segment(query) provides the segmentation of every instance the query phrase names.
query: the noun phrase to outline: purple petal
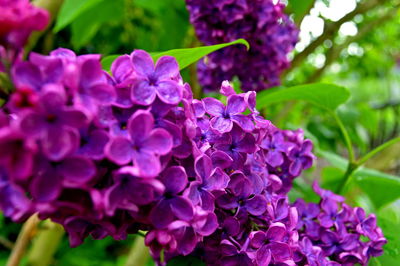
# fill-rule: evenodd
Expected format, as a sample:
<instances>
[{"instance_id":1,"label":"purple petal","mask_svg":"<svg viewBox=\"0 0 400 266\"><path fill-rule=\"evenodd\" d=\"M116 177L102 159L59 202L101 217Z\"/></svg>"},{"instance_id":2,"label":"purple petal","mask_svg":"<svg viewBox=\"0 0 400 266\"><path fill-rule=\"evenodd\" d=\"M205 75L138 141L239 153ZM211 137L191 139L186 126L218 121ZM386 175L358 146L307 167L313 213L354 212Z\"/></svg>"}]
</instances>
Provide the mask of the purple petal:
<instances>
[{"instance_id":1,"label":"purple petal","mask_svg":"<svg viewBox=\"0 0 400 266\"><path fill-rule=\"evenodd\" d=\"M233 124L231 120L226 118L220 117L215 117L211 119L211 127L221 133L229 132L232 130Z\"/></svg>"},{"instance_id":2,"label":"purple petal","mask_svg":"<svg viewBox=\"0 0 400 266\"><path fill-rule=\"evenodd\" d=\"M127 55L123 55L119 57L112 63L111 67L111 71L116 80L120 83L121 82L125 80L131 75L133 70L132 63L129 56Z\"/></svg>"},{"instance_id":3,"label":"purple petal","mask_svg":"<svg viewBox=\"0 0 400 266\"><path fill-rule=\"evenodd\" d=\"M62 176L53 168L49 167L49 168L43 170L38 172L38 173L32 181L30 185L30 191L33 198L39 202L48 202L54 200L58 197L60 193L62 188L61 184L62 180Z\"/></svg>"},{"instance_id":4,"label":"purple petal","mask_svg":"<svg viewBox=\"0 0 400 266\"><path fill-rule=\"evenodd\" d=\"M46 126L44 118L41 114L35 113L28 113L21 119L20 126L21 131L26 134L31 136L35 136L39 134L44 131Z\"/></svg>"},{"instance_id":5,"label":"purple petal","mask_svg":"<svg viewBox=\"0 0 400 266\"><path fill-rule=\"evenodd\" d=\"M140 76L147 77L148 77L153 74L154 70L154 64L153 60L149 54L146 51L142 50L135 50L130 56L132 61L133 71Z\"/></svg>"},{"instance_id":6,"label":"purple petal","mask_svg":"<svg viewBox=\"0 0 400 266\"><path fill-rule=\"evenodd\" d=\"M235 115L231 116L231 119L237 123L243 130L247 132L251 132L253 131L255 127L253 121L250 116L244 115Z\"/></svg>"},{"instance_id":7,"label":"purple petal","mask_svg":"<svg viewBox=\"0 0 400 266\"><path fill-rule=\"evenodd\" d=\"M250 199L245 201L246 210L251 214L257 216L261 215L265 212L267 208L267 203L266 198L260 195L257 195Z\"/></svg>"},{"instance_id":8,"label":"purple petal","mask_svg":"<svg viewBox=\"0 0 400 266\"><path fill-rule=\"evenodd\" d=\"M193 211L193 207L190 201L187 199L183 197L174 197L173 199L169 200L171 210L175 215L177 218L186 221L190 221L193 217L194 213Z\"/></svg>"},{"instance_id":9,"label":"purple petal","mask_svg":"<svg viewBox=\"0 0 400 266\"><path fill-rule=\"evenodd\" d=\"M225 107L221 102L214 98L208 97L206 98L203 99L203 100L205 107L206 112L211 115L216 116L221 116L225 111Z\"/></svg>"},{"instance_id":10,"label":"purple petal","mask_svg":"<svg viewBox=\"0 0 400 266\"><path fill-rule=\"evenodd\" d=\"M130 97L131 95L131 87L116 87L115 89L116 97L114 105L123 108L128 108L132 107L133 103Z\"/></svg>"},{"instance_id":11,"label":"purple petal","mask_svg":"<svg viewBox=\"0 0 400 266\"><path fill-rule=\"evenodd\" d=\"M272 257L274 258L275 262L283 262L286 260L290 259L292 255L291 252L290 246L287 244L285 243L275 242L267 245L268 247L271 251Z\"/></svg>"},{"instance_id":12,"label":"purple petal","mask_svg":"<svg viewBox=\"0 0 400 266\"><path fill-rule=\"evenodd\" d=\"M100 83L90 87L89 94L93 99L95 99L102 104L108 104L114 102L116 97L116 93L114 87L108 84L104 83Z\"/></svg>"},{"instance_id":13,"label":"purple petal","mask_svg":"<svg viewBox=\"0 0 400 266\"><path fill-rule=\"evenodd\" d=\"M270 265L271 257L271 251L267 245L263 245L256 253L256 260L259 266L260 265Z\"/></svg>"},{"instance_id":14,"label":"purple petal","mask_svg":"<svg viewBox=\"0 0 400 266\"><path fill-rule=\"evenodd\" d=\"M231 166L233 160L229 155L222 151L218 151L220 150L213 152L211 156L211 159L214 167L218 167L222 169L225 169Z\"/></svg>"},{"instance_id":15,"label":"purple petal","mask_svg":"<svg viewBox=\"0 0 400 266\"><path fill-rule=\"evenodd\" d=\"M245 134L244 138L236 145L235 150L239 152L252 153L254 153L255 152L257 148L255 144L256 142L255 137L251 134Z\"/></svg>"},{"instance_id":16,"label":"purple petal","mask_svg":"<svg viewBox=\"0 0 400 266\"><path fill-rule=\"evenodd\" d=\"M156 63L155 70L155 76L161 81L165 80L169 80L178 76L179 74L179 67L177 62L175 58L171 56L161 56Z\"/></svg>"},{"instance_id":17,"label":"purple petal","mask_svg":"<svg viewBox=\"0 0 400 266\"><path fill-rule=\"evenodd\" d=\"M179 103L182 98L182 89L180 85L177 82L169 80L159 82L156 87L157 94L159 97L162 102L173 105Z\"/></svg>"},{"instance_id":18,"label":"purple petal","mask_svg":"<svg viewBox=\"0 0 400 266\"><path fill-rule=\"evenodd\" d=\"M135 144L138 144L147 139L153 129L154 125L154 119L152 115L149 111L141 110L135 112L133 116L129 119L127 127L129 133L132 140Z\"/></svg>"},{"instance_id":19,"label":"purple petal","mask_svg":"<svg viewBox=\"0 0 400 266\"><path fill-rule=\"evenodd\" d=\"M212 168L212 164L211 160L207 155L203 155L203 156L198 157L195 162L195 168L196 174L200 177L203 182L211 175Z\"/></svg>"},{"instance_id":20,"label":"purple petal","mask_svg":"<svg viewBox=\"0 0 400 266\"><path fill-rule=\"evenodd\" d=\"M18 78L14 78L14 82L16 87L19 88L27 86L28 87L33 89L38 90L42 84L42 76L40 71L38 67L29 62L20 62L14 66L13 72L13 76Z\"/></svg>"},{"instance_id":21,"label":"purple petal","mask_svg":"<svg viewBox=\"0 0 400 266\"><path fill-rule=\"evenodd\" d=\"M282 153L278 151L269 150L267 153L266 158L266 162L273 167L281 166L284 160Z\"/></svg>"},{"instance_id":22,"label":"purple petal","mask_svg":"<svg viewBox=\"0 0 400 266\"><path fill-rule=\"evenodd\" d=\"M172 166L165 170L161 178L161 180L165 186L167 192L173 195L180 193L186 186L188 181L186 173L184 168L180 166Z\"/></svg>"},{"instance_id":23,"label":"purple petal","mask_svg":"<svg viewBox=\"0 0 400 266\"><path fill-rule=\"evenodd\" d=\"M156 97L156 87L149 85L148 81L144 80L138 80L133 84L131 92L131 100L135 103L146 106L152 104L154 101Z\"/></svg>"},{"instance_id":24,"label":"purple petal","mask_svg":"<svg viewBox=\"0 0 400 266\"><path fill-rule=\"evenodd\" d=\"M50 159L56 161L63 159L66 156L74 151L78 147L79 143L79 137L78 133L74 130L67 130L62 127L52 127L47 130L45 135L42 139L42 145L44 154Z\"/></svg>"},{"instance_id":25,"label":"purple petal","mask_svg":"<svg viewBox=\"0 0 400 266\"><path fill-rule=\"evenodd\" d=\"M137 153L135 151L133 158L135 167L139 170L139 173L140 177L144 177L144 178L157 176L160 172L161 171L161 167L159 158L154 155L155 154L144 152L146 151L141 151L143 152Z\"/></svg>"},{"instance_id":26,"label":"purple petal","mask_svg":"<svg viewBox=\"0 0 400 266\"><path fill-rule=\"evenodd\" d=\"M60 171L66 179L65 181L68 185L71 184L75 185L84 184L91 180L91 178L95 176L96 172L96 167L92 161L82 156L73 156L75 157L70 157L66 159L61 163L60 167Z\"/></svg>"},{"instance_id":27,"label":"purple petal","mask_svg":"<svg viewBox=\"0 0 400 266\"><path fill-rule=\"evenodd\" d=\"M164 199L159 202L151 211L149 215L149 218L152 224L157 228L163 228L167 227L170 223L174 221L174 214L171 210L170 206L169 201Z\"/></svg>"},{"instance_id":28,"label":"purple petal","mask_svg":"<svg viewBox=\"0 0 400 266\"><path fill-rule=\"evenodd\" d=\"M206 181L206 185L204 188L211 191L216 190L218 190L226 188L228 184L230 179L228 175L222 170L220 168L216 168L213 172L210 177L205 180Z\"/></svg>"},{"instance_id":29,"label":"purple petal","mask_svg":"<svg viewBox=\"0 0 400 266\"><path fill-rule=\"evenodd\" d=\"M105 149L105 153L108 158L112 161L120 165L128 164L132 159L132 151L133 151L131 142L127 139L122 137L117 137L113 139L106 145Z\"/></svg>"},{"instance_id":30,"label":"purple petal","mask_svg":"<svg viewBox=\"0 0 400 266\"><path fill-rule=\"evenodd\" d=\"M82 64L81 69L80 82L80 86L85 90L86 90L93 86L96 82L100 81L104 77L100 62L98 60L94 59L86 59Z\"/></svg>"},{"instance_id":31,"label":"purple petal","mask_svg":"<svg viewBox=\"0 0 400 266\"><path fill-rule=\"evenodd\" d=\"M143 149L149 152L152 152L160 155L164 155L170 152L171 150L173 145L173 141L171 136L167 130L160 128L159 128L152 130L148 138L143 144Z\"/></svg>"},{"instance_id":32,"label":"purple petal","mask_svg":"<svg viewBox=\"0 0 400 266\"><path fill-rule=\"evenodd\" d=\"M282 241L287 233L286 228L284 224L279 222L275 222L277 223L272 223L269 228L266 236L269 241Z\"/></svg>"},{"instance_id":33,"label":"purple petal","mask_svg":"<svg viewBox=\"0 0 400 266\"><path fill-rule=\"evenodd\" d=\"M245 111L247 106L243 96L234 94L228 97L227 102L226 112L231 115L238 114L239 114Z\"/></svg>"},{"instance_id":34,"label":"purple petal","mask_svg":"<svg viewBox=\"0 0 400 266\"><path fill-rule=\"evenodd\" d=\"M61 113L60 116L64 124L73 127L78 128L78 129L84 126L88 123L88 119L84 113L80 111L73 109L67 109Z\"/></svg>"}]
</instances>

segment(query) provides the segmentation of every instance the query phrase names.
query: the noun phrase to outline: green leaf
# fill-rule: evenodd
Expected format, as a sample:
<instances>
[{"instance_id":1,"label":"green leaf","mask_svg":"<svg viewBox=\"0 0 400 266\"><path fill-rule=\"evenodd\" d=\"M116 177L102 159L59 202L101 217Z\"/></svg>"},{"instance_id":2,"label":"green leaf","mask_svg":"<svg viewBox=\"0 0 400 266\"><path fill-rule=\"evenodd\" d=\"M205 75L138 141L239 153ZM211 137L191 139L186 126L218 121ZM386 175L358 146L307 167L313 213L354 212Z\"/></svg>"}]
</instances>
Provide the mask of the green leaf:
<instances>
[{"instance_id":1,"label":"green leaf","mask_svg":"<svg viewBox=\"0 0 400 266\"><path fill-rule=\"evenodd\" d=\"M72 43L77 50L89 42L95 35L101 26L105 23L111 21L116 22L120 21L123 17L124 13L124 0L115 0L111 1L102 1L96 5L80 14L71 24L72 30Z\"/></svg>"},{"instance_id":2,"label":"green leaf","mask_svg":"<svg viewBox=\"0 0 400 266\"><path fill-rule=\"evenodd\" d=\"M63 4L57 17L56 24L53 30L55 33L66 27L68 25L73 22L73 20L86 11L95 6L101 2L106 0L64 0Z\"/></svg>"},{"instance_id":3,"label":"green leaf","mask_svg":"<svg viewBox=\"0 0 400 266\"><path fill-rule=\"evenodd\" d=\"M241 44L245 45L249 50L250 46L249 43L243 39L239 39L229 43L225 43L216 45L206 46L193 48L175 49L163 52L157 52L151 54L155 61L161 57L167 55L175 57L178 62L180 69L181 70L185 68L191 64L196 62L203 57L215 51L232 45Z\"/></svg>"},{"instance_id":4,"label":"green leaf","mask_svg":"<svg viewBox=\"0 0 400 266\"><path fill-rule=\"evenodd\" d=\"M249 45L247 41L243 39L239 39L229 43L225 43L216 45L199 47L193 48L175 49L163 52L154 52L150 53L150 54L155 62L161 57L167 55L175 57L178 63L181 70L185 68L191 64L196 62L201 58L215 51L232 45L241 44L245 45L249 49ZM112 63L119 55L111 55L103 58L101 62L104 70L109 71Z\"/></svg>"},{"instance_id":5,"label":"green leaf","mask_svg":"<svg viewBox=\"0 0 400 266\"><path fill-rule=\"evenodd\" d=\"M396 176L391 175L367 168L359 168L352 176L351 183L359 187L370 198L376 209L378 209L385 205L390 203L400 198L400 178ZM341 170L345 171L347 167L347 160L335 154L328 152L319 150L317 154L327 159L332 165ZM340 182L341 178L338 176L337 182Z\"/></svg>"},{"instance_id":6,"label":"green leaf","mask_svg":"<svg viewBox=\"0 0 400 266\"><path fill-rule=\"evenodd\" d=\"M344 175L344 171L338 168L329 166L322 169L322 187L326 189L328 189L332 191L337 191L338 187L340 183L339 180L342 180Z\"/></svg>"},{"instance_id":7,"label":"green leaf","mask_svg":"<svg viewBox=\"0 0 400 266\"><path fill-rule=\"evenodd\" d=\"M354 174L354 182L369 196L371 200L374 204L377 209L400 198L400 178L396 176L391 175L376 171L377 170L363 168L358 171Z\"/></svg>"},{"instance_id":8,"label":"green leaf","mask_svg":"<svg viewBox=\"0 0 400 266\"><path fill-rule=\"evenodd\" d=\"M377 214L377 220L378 224L381 228L388 242L384 247L384 252L382 256L377 258L372 259L370 265L397 265L400 260L400 237L399 239L400 231L400 200L381 209Z\"/></svg>"},{"instance_id":9,"label":"green leaf","mask_svg":"<svg viewBox=\"0 0 400 266\"><path fill-rule=\"evenodd\" d=\"M257 103L258 109L263 109L267 105L274 103L277 103L290 100L303 100L312 104L319 107L329 111L334 111L337 107L345 102L349 99L350 95L349 91L343 87L331 84L316 83L314 84L301 85L287 88L279 88L268 90L258 93Z\"/></svg>"},{"instance_id":10,"label":"green leaf","mask_svg":"<svg viewBox=\"0 0 400 266\"><path fill-rule=\"evenodd\" d=\"M115 59L121 55L110 55L108 56L107 56L101 59L101 64L103 69L107 71L110 71L111 67L112 64Z\"/></svg>"},{"instance_id":11,"label":"green leaf","mask_svg":"<svg viewBox=\"0 0 400 266\"><path fill-rule=\"evenodd\" d=\"M297 24L299 23L312 7L314 5L315 1L316 0L289 0L289 2L287 8L288 12L294 14L294 19Z\"/></svg>"}]
</instances>

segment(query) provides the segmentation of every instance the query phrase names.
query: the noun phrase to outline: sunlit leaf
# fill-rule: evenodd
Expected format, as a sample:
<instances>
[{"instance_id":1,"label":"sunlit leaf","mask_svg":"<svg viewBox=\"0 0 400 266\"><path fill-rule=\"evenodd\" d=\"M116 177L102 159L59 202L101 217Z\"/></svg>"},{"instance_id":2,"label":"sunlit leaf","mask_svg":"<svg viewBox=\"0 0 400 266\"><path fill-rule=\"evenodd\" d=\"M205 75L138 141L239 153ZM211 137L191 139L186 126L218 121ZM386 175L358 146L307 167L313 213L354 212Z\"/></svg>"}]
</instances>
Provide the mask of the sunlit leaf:
<instances>
[{"instance_id":1,"label":"sunlit leaf","mask_svg":"<svg viewBox=\"0 0 400 266\"><path fill-rule=\"evenodd\" d=\"M57 32L64 28L68 25L73 22L73 20L86 11L95 6L101 2L106 0L64 0L63 4L57 17L56 24L53 30L55 32Z\"/></svg>"},{"instance_id":2,"label":"sunlit leaf","mask_svg":"<svg viewBox=\"0 0 400 266\"><path fill-rule=\"evenodd\" d=\"M292 87L284 88L278 88L270 90L265 91L258 93L257 101L257 105L259 109L261 109L270 104L282 102L292 100L302 100L310 103L321 108L331 111L333 111L340 105L346 102L350 96L349 92L346 88L339 86L331 84L316 83L314 84L301 85Z\"/></svg>"}]
</instances>

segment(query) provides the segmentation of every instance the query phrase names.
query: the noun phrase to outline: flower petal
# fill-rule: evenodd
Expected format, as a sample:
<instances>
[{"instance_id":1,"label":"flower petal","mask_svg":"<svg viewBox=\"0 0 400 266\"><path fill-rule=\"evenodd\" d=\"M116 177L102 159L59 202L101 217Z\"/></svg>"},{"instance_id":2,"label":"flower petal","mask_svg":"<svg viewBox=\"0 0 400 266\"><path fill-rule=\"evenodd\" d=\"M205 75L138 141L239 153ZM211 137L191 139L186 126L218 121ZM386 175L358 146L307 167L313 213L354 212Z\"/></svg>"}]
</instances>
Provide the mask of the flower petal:
<instances>
[{"instance_id":1,"label":"flower petal","mask_svg":"<svg viewBox=\"0 0 400 266\"><path fill-rule=\"evenodd\" d=\"M146 106L152 104L154 101L156 97L156 88L153 86L149 85L148 81L146 80L138 80L133 84L131 92L131 100L135 103Z\"/></svg>"},{"instance_id":2,"label":"flower petal","mask_svg":"<svg viewBox=\"0 0 400 266\"><path fill-rule=\"evenodd\" d=\"M169 80L179 75L179 66L175 58L171 56L161 56L156 63L155 70L155 75L159 81L165 80Z\"/></svg>"},{"instance_id":3,"label":"flower petal","mask_svg":"<svg viewBox=\"0 0 400 266\"><path fill-rule=\"evenodd\" d=\"M153 74L154 70L154 64L153 60L149 54L146 51L142 50L135 50L130 56L131 58L133 70L136 74L144 77L148 77Z\"/></svg>"},{"instance_id":4,"label":"flower petal","mask_svg":"<svg viewBox=\"0 0 400 266\"><path fill-rule=\"evenodd\" d=\"M245 111L247 106L245 100L243 96L235 94L231 95L227 98L227 104L226 111L227 113L232 115L237 114L239 114Z\"/></svg>"},{"instance_id":5,"label":"flower petal","mask_svg":"<svg viewBox=\"0 0 400 266\"><path fill-rule=\"evenodd\" d=\"M84 184L90 181L92 177L94 177L96 173L96 167L92 161L83 156L73 156L75 157L70 157L62 161L60 168L60 173L62 173L65 178L64 182L69 185L75 185Z\"/></svg>"},{"instance_id":6,"label":"flower petal","mask_svg":"<svg viewBox=\"0 0 400 266\"><path fill-rule=\"evenodd\" d=\"M214 98L208 97L203 99L205 110L208 114L215 116L220 116L224 113L225 109L225 107L221 102Z\"/></svg>"},{"instance_id":7,"label":"flower petal","mask_svg":"<svg viewBox=\"0 0 400 266\"><path fill-rule=\"evenodd\" d=\"M192 203L187 199L183 197L174 197L173 199L169 200L171 210L175 215L177 218L186 221L190 221L193 217L194 213Z\"/></svg>"},{"instance_id":8,"label":"flower petal","mask_svg":"<svg viewBox=\"0 0 400 266\"><path fill-rule=\"evenodd\" d=\"M105 149L105 153L108 158L112 161L120 165L128 164L132 159L132 146L131 142L127 139L122 137L117 137L113 139L106 145Z\"/></svg>"},{"instance_id":9,"label":"flower petal","mask_svg":"<svg viewBox=\"0 0 400 266\"><path fill-rule=\"evenodd\" d=\"M159 97L162 102L173 105L179 103L182 98L182 89L180 85L175 81L174 81L166 80L168 81L163 81L158 83L156 87L157 89L157 94Z\"/></svg>"},{"instance_id":10,"label":"flower petal","mask_svg":"<svg viewBox=\"0 0 400 266\"><path fill-rule=\"evenodd\" d=\"M148 152L152 152L160 155L164 155L170 152L172 148L173 144L173 140L172 137L169 132L164 129L160 128L159 128L152 130L149 136L146 140L143 145L143 149L147 150Z\"/></svg>"},{"instance_id":11,"label":"flower petal","mask_svg":"<svg viewBox=\"0 0 400 266\"><path fill-rule=\"evenodd\" d=\"M229 119L228 119L221 117L213 117L211 121L211 127L221 133L229 132L232 130L233 126L233 122Z\"/></svg>"},{"instance_id":12,"label":"flower petal","mask_svg":"<svg viewBox=\"0 0 400 266\"><path fill-rule=\"evenodd\" d=\"M159 158L154 155L155 154L144 152L144 151L140 153L135 152L133 158L135 167L138 168L139 173L140 177L146 178L149 177L153 177L157 176L160 172L161 171L161 167Z\"/></svg>"}]
</instances>

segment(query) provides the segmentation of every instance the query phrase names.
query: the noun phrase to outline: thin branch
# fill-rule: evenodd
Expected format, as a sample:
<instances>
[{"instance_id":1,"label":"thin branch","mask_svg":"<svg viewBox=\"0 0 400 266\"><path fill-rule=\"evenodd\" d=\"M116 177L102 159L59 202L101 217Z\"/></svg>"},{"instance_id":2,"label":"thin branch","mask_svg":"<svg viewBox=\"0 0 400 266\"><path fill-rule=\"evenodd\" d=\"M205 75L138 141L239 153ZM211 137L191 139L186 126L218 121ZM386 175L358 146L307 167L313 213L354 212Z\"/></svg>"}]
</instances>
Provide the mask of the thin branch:
<instances>
[{"instance_id":1,"label":"thin branch","mask_svg":"<svg viewBox=\"0 0 400 266\"><path fill-rule=\"evenodd\" d=\"M284 76L288 73L293 69L302 63L309 55L315 51L315 49L325 42L326 40L331 39L335 36L342 24L349 21L353 19L356 15L365 13L365 12L378 6L382 4L388 0L371 0L369 1L365 1L360 4L351 12L347 14L339 20L333 23L325 22L325 28L323 34L318 37L312 42L301 52L296 55L291 62L291 67L282 75Z\"/></svg>"},{"instance_id":2,"label":"thin branch","mask_svg":"<svg viewBox=\"0 0 400 266\"><path fill-rule=\"evenodd\" d=\"M400 6L398 4L387 12L382 16L374 19L364 25L358 32L355 36L351 36L346 39L343 44L337 46L333 46L327 52L325 57L326 59L324 65L315 72L307 81L307 83L312 83L319 79L327 68L329 66L338 58L342 50L346 48L352 43L357 41L361 39L366 35L370 33L372 29L377 27L377 26L381 25L395 17Z\"/></svg>"},{"instance_id":3,"label":"thin branch","mask_svg":"<svg viewBox=\"0 0 400 266\"><path fill-rule=\"evenodd\" d=\"M16 266L20 265L20 262L25 252L26 248L30 241L35 231L36 231L39 220L36 214L34 214L25 222L19 234L16 242L9 258L6 265L9 266Z\"/></svg>"}]
</instances>

